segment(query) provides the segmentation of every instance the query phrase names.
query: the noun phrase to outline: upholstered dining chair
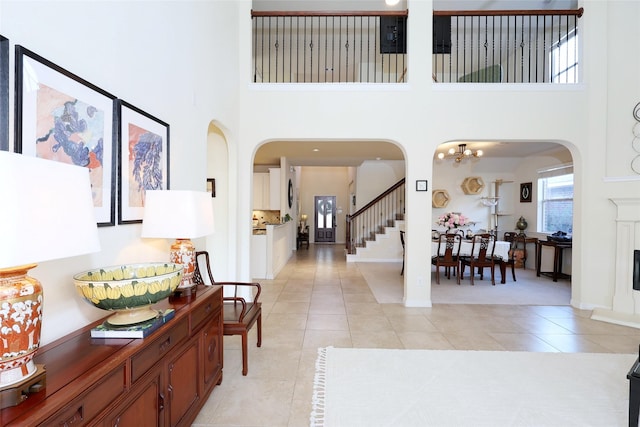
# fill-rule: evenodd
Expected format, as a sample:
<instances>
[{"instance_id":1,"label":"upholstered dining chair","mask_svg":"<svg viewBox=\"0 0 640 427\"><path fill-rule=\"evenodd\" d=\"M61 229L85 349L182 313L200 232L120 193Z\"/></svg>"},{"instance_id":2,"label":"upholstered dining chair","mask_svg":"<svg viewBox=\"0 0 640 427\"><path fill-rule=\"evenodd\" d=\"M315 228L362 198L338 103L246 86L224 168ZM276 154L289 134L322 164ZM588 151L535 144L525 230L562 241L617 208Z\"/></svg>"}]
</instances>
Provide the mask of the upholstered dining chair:
<instances>
[{"instance_id":1,"label":"upholstered dining chair","mask_svg":"<svg viewBox=\"0 0 640 427\"><path fill-rule=\"evenodd\" d=\"M212 274L209 261L209 252L200 250L196 254L196 268L193 279L196 284L209 285L218 285L223 287L223 335L242 335L242 375L246 377L248 370L248 333L255 323L257 329L257 347L261 347L262 333L261 314L261 303L259 299L261 292L261 287L260 283L238 282L216 282Z\"/></svg>"},{"instance_id":2,"label":"upholstered dining chair","mask_svg":"<svg viewBox=\"0 0 640 427\"><path fill-rule=\"evenodd\" d=\"M495 267L496 261L494 257L494 252L495 246L493 237L488 233L486 233L473 235L472 246L472 250L470 256L460 256L460 264L461 276L464 275L465 266L470 266L470 275L471 285L474 285L474 279L476 268L480 275L480 279L483 280L484 276L484 268L491 268L491 277L492 285L495 285Z\"/></svg>"},{"instance_id":3,"label":"upholstered dining chair","mask_svg":"<svg viewBox=\"0 0 640 427\"><path fill-rule=\"evenodd\" d=\"M460 284L460 273L459 254L462 240L462 236L457 233L453 234L441 234L439 237L438 249L436 254L432 256L431 262L436 268L436 283L440 285L440 277L439 270L442 266L445 270L445 275L449 280L451 277L451 267L454 267L454 274L457 279L457 283Z\"/></svg>"}]
</instances>

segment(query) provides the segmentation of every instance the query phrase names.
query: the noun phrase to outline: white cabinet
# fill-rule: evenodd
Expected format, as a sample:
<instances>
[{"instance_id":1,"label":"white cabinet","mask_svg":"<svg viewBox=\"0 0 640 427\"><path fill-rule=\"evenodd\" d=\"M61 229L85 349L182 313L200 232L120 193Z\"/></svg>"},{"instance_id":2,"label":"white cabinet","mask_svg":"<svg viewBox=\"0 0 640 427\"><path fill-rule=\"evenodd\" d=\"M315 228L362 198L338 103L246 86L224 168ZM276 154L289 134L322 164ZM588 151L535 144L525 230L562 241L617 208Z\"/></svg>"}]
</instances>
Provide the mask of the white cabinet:
<instances>
[{"instance_id":1,"label":"white cabinet","mask_svg":"<svg viewBox=\"0 0 640 427\"><path fill-rule=\"evenodd\" d=\"M270 173L253 173L253 210L270 210Z\"/></svg>"},{"instance_id":2,"label":"white cabinet","mask_svg":"<svg viewBox=\"0 0 640 427\"><path fill-rule=\"evenodd\" d=\"M280 172L280 168L270 168L269 171L269 183L270 188L269 193L269 205L271 210L281 210L281 184L280 180L281 176Z\"/></svg>"},{"instance_id":3,"label":"white cabinet","mask_svg":"<svg viewBox=\"0 0 640 427\"><path fill-rule=\"evenodd\" d=\"M266 235L253 235L251 239L251 260L250 264L251 276L252 279L262 279L266 278L267 272L267 236Z\"/></svg>"},{"instance_id":4,"label":"white cabinet","mask_svg":"<svg viewBox=\"0 0 640 427\"><path fill-rule=\"evenodd\" d=\"M281 210L280 201L281 201L280 168L270 168L268 173L253 173L253 186L254 190L253 197L253 210Z\"/></svg>"}]
</instances>

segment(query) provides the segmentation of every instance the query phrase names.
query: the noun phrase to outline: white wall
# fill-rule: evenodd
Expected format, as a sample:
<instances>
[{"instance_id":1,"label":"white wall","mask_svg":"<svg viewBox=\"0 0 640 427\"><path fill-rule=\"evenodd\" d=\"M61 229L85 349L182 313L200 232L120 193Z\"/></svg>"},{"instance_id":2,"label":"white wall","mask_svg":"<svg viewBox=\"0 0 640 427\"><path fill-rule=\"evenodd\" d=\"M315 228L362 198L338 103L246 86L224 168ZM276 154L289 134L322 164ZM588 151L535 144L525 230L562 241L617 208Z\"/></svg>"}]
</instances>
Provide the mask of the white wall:
<instances>
[{"instance_id":1,"label":"white wall","mask_svg":"<svg viewBox=\"0 0 640 427\"><path fill-rule=\"evenodd\" d=\"M370 202L382 192L398 182L405 177L405 161L364 161L356 170L356 210L361 208Z\"/></svg>"},{"instance_id":2,"label":"white wall","mask_svg":"<svg viewBox=\"0 0 640 427\"><path fill-rule=\"evenodd\" d=\"M251 2L247 0L126 2L104 1L38 1L0 0L0 33L163 120L171 124L171 189L204 189L208 172L207 152L209 124L213 121L223 130L228 149L228 207L220 210L228 212L228 279L250 280L249 252L253 153L262 142L277 139L384 139L397 143L406 151L408 238L406 250L405 303L410 306L430 305L430 265L422 261L430 257L429 239L432 222L431 192L415 192L411 184L418 179L435 180L432 158L438 144L451 140L480 139L561 141L570 151L575 164L575 203L572 305L583 308L612 306L615 254L615 209L609 198L636 197L640 190L640 181L627 178L612 181L610 177L631 177L630 164L633 119L631 113L640 92L638 45L628 41L640 39L640 2L590 0L582 1L583 84L570 87L543 85L448 85L431 83L431 55L423 42L409 43L408 85L251 85ZM47 263L33 271L45 284L44 343L105 314L84 304L72 290L71 276L79 271L98 266L164 257L169 243L141 240L139 224L101 228L102 253ZM432 3L428 0L408 0L412 21L425 24L408 26L408 40L430 41ZM348 189L338 204L347 213ZM345 171L343 181L351 182Z\"/></svg>"},{"instance_id":3,"label":"white wall","mask_svg":"<svg viewBox=\"0 0 640 427\"><path fill-rule=\"evenodd\" d=\"M234 112L228 108L233 105L234 74L225 72L225 65L208 52L215 52L231 61L235 56L234 39L222 34L224 21L234 17L235 5L231 2L130 2L124 3L109 1L26 1L0 0L0 33L12 43L10 87L14 87L13 65L13 45L19 44L170 124L170 188L205 190L207 171L207 138L209 122L217 117L226 124L233 123ZM99 228L102 251L91 255L43 263L31 272L43 282L45 299L42 342L47 343L98 318L103 317L106 313L85 303L76 295L71 278L76 273L90 268L114 264L167 259L169 242L155 239L140 239L140 224L133 224ZM205 247L204 238L195 241L197 247ZM11 106L11 129L13 129L13 110ZM13 107L13 93L10 100Z\"/></svg>"},{"instance_id":4,"label":"white wall","mask_svg":"<svg viewBox=\"0 0 640 427\"><path fill-rule=\"evenodd\" d=\"M336 219L335 242L343 244L346 242L346 231L345 226L346 220L346 216L349 212L348 208L350 201L349 196L348 181L349 175L347 167L301 167L300 185L301 213L308 214L307 224L309 225L310 241L313 242L315 229L314 224L314 196L336 196Z\"/></svg>"}]
</instances>

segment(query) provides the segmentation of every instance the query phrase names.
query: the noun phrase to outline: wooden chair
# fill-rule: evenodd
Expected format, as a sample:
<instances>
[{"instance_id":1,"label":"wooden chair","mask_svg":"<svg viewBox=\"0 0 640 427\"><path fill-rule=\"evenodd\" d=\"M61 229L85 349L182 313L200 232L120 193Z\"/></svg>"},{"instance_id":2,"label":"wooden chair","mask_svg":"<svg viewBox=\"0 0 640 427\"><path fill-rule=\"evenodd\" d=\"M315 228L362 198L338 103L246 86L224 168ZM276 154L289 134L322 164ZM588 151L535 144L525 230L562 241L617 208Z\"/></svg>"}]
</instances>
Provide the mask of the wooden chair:
<instances>
[{"instance_id":1,"label":"wooden chair","mask_svg":"<svg viewBox=\"0 0 640 427\"><path fill-rule=\"evenodd\" d=\"M451 267L454 267L454 274L457 279L457 283L460 284L460 272L459 255L462 238L461 234L455 234L442 234L439 236L438 251L432 258L431 262L436 268L436 283L440 285L439 272L439 268L442 267L445 269L445 275L449 280L451 277Z\"/></svg>"},{"instance_id":2,"label":"wooden chair","mask_svg":"<svg viewBox=\"0 0 640 427\"><path fill-rule=\"evenodd\" d=\"M257 347L261 347L262 330L261 317L261 305L259 298L261 291L260 283L236 282L216 282L212 275L209 260L209 255L207 251L197 251L196 256L196 267L193 280L197 284L210 285L218 285L223 287L223 335L242 335L242 375L246 377L248 370L248 353L247 344L249 331L255 323L257 327Z\"/></svg>"},{"instance_id":3,"label":"wooden chair","mask_svg":"<svg viewBox=\"0 0 640 427\"><path fill-rule=\"evenodd\" d=\"M470 267L470 273L471 285L474 285L474 277L476 268L480 275L480 279L483 280L484 272L484 268L490 268L492 285L495 285L495 265L496 261L494 257L494 250L495 246L492 236L488 233L474 235L472 242L472 251L470 256L464 256L460 257L460 261L461 275L464 276L464 270L467 265Z\"/></svg>"},{"instance_id":4,"label":"wooden chair","mask_svg":"<svg viewBox=\"0 0 640 427\"><path fill-rule=\"evenodd\" d=\"M400 233L400 237L402 249L402 255L403 259L402 262L401 277L402 276L404 272L405 262L405 253L404 255L405 249L405 231L400 230L402 231L398 232Z\"/></svg>"},{"instance_id":5,"label":"wooden chair","mask_svg":"<svg viewBox=\"0 0 640 427\"><path fill-rule=\"evenodd\" d=\"M509 251L509 256L507 260L505 260L502 258L496 258L496 262L500 263L501 274L502 272L501 282L502 284L506 283L506 280L504 272L506 272L506 266L511 266L512 277L514 282L516 281L515 268L516 256L515 258L516 249L519 249L520 242L524 251L526 244L525 237L515 232L504 232L503 240L511 243L511 247Z\"/></svg>"}]
</instances>

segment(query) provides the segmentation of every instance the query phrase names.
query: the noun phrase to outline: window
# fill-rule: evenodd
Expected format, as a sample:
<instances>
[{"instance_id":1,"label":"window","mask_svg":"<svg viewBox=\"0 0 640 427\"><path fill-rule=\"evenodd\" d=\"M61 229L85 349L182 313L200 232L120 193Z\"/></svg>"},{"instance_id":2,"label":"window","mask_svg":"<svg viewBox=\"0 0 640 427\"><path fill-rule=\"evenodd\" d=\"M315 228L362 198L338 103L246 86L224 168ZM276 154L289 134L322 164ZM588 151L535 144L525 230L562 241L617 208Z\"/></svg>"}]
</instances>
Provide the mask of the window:
<instances>
[{"instance_id":1,"label":"window","mask_svg":"<svg viewBox=\"0 0 640 427\"><path fill-rule=\"evenodd\" d=\"M553 233L558 231L562 231L566 233L572 233L573 204L573 170L572 166L563 166L545 170L539 172L538 185L538 231L545 233Z\"/></svg>"},{"instance_id":2,"label":"window","mask_svg":"<svg viewBox=\"0 0 640 427\"><path fill-rule=\"evenodd\" d=\"M575 29L553 44L550 54L550 74L552 83L578 83L578 39L577 30Z\"/></svg>"}]
</instances>

